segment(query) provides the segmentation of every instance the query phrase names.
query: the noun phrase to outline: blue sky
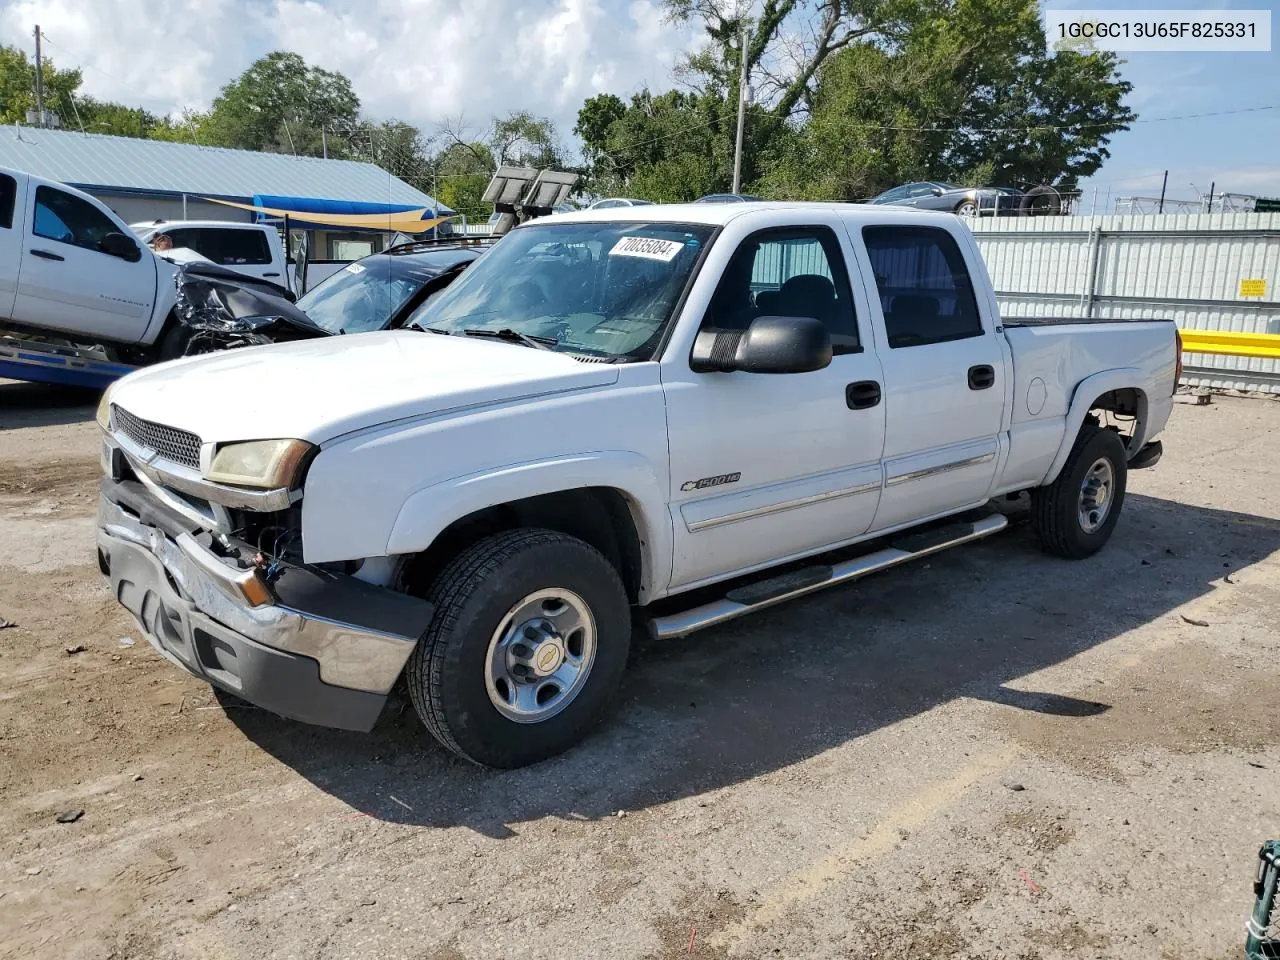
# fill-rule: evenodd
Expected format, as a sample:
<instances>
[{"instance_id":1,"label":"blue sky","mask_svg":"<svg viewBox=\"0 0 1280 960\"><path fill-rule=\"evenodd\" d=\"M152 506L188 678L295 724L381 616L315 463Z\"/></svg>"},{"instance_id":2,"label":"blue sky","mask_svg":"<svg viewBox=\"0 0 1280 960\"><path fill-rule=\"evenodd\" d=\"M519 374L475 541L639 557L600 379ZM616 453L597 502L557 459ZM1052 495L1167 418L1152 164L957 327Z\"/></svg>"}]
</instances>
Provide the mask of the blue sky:
<instances>
[{"instance_id":1,"label":"blue sky","mask_svg":"<svg viewBox=\"0 0 1280 960\"><path fill-rule=\"evenodd\" d=\"M492 115L523 108L554 118L567 139L582 99L604 90L626 95L647 84L658 90L672 86L672 66L697 40L696 32L664 22L660 0L0 0L0 41L31 49L31 28L39 22L49 37L47 52L60 66L81 65L87 93L165 112L208 105L224 83L269 49L291 49L318 65L347 74L371 117L408 119L430 133L443 120L460 116L477 132ZM1109 195L1158 195L1161 170L1170 169L1169 197L1192 199L1216 180L1217 190L1280 195L1280 110L1154 123L1155 118L1280 105L1280 54L1270 53L1128 53L1122 70L1135 88L1130 100L1141 121L1112 141L1113 156L1084 187L1086 213L1096 185L1099 204ZM1213 0L1121 0L1052 0L1052 7L1204 9ZM1266 8L1268 0L1216 5L1219 9ZM494 36L500 24L516 39L504 42Z\"/></svg>"},{"instance_id":2,"label":"blue sky","mask_svg":"<svg viewBox=\"0 0 1280 960\"><path fill-rule=\"evenodd\" d=\"M1159 196L1162 170L1169 169L1169 197L1196 199L1192 183L1205 194L1214 180L1218 191L1280 196L1280 109L1177 121L1154 122L1154 118L1280 105L1280 53L1270 52L1233 53L1213 52L1135 52L1119 54L1126 61L1121 72L1135 87L1128 101L1141 120L1128 131L1115 136L1111 144L1112 157L1093 178L1083 184L1084 211L1088 213L1095 186L1100 209L1106 194ZM1279 24L1274 5L1264 2L1226 3L1128 0L1109 4L1091 0L1057 0L1047 5L1055 8L1198 9L1272 9L1274 30Z\"/></svg>"}]
</instances>

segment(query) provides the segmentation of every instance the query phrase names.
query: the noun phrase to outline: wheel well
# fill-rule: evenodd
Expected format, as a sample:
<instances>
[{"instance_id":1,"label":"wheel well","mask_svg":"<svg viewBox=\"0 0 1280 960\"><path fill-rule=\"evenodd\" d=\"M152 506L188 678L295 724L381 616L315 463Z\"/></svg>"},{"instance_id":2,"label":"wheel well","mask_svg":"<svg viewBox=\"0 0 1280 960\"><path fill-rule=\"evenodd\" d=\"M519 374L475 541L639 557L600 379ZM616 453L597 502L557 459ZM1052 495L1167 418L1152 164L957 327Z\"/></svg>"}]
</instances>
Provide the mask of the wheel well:
<instances>
[{"instance_id":1,"label":"wheel well","mask_svg":"<svg viewBox=\"0 0 1280 960\"><path fill-rule=\"evenodd\" d=\"M443 530L426 550L410 558L402 569L400 580L407 593L422 595L454 556L484 537L511 529L534 527L554 530L580 539L599 550L617 570L632 603L643 603L643 546L626 496L614 488L592 487L541 495L488 507L456 520Z\"/></svg>"},{"instance_id":2,"label":"wheel well","mask_svg":"<svg viewBox=\"0 0 1280 960\"><path fill-rule=\"evenodd\" d=\"M1085 423L1113 430L1124 440L1130 456L1137 452L1133 445L1135 439L1141 439L1145 432L1143 428L1147 412L1147 402L1145 392L1133 387L1113 390L1099 396L1092 404Z\"/></svg>"}]
</instances>

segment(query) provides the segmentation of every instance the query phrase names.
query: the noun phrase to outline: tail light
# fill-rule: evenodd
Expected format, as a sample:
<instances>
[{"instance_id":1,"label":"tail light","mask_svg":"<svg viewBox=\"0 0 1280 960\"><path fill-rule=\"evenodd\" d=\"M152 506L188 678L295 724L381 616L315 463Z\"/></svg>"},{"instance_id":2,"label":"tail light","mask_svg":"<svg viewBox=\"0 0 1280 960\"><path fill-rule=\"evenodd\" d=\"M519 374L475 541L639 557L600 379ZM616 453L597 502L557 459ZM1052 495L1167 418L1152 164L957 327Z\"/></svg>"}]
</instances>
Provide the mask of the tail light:
<instances>
[{"instance_id":1,"label":"tail light","mask_svg":"<svg viewBox=\"0 0 1280 960\"><path fill-rule=\"evenodd\" d=\"M1175 394L1183 375L1183 343L1180 331L1175 328L1175 338L1176 360L1175 376L1173 386L1173 391Z\"/></svg>"}]
</instances>

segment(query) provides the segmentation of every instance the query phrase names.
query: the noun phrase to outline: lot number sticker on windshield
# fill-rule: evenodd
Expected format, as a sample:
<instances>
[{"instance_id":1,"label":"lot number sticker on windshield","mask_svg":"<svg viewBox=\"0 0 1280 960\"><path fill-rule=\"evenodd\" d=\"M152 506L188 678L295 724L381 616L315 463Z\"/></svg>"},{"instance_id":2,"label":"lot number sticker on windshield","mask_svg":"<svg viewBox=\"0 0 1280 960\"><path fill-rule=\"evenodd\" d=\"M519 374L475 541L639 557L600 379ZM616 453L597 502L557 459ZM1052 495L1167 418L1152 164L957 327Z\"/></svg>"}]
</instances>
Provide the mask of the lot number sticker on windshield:
<instances>
[{"instance_id":1,"label":"lot number sticker on windshield","mask_svg":"<svg viewBox=\"0 0 1280 960\"><path fill-rule=\"evenodd\" d=\"M345 267L345 272L355 274L359 274L365 272L365 267L358 263L352 263Z\"/></svg>"},{"instance_id":2,"label":"lot number sticker on windshield","mask_svg":"<svg viewBox=\"0 0 1280 960\"><path fill-rule=\"evenodd\" d=\"M621 237L610 251L610 256L628 256L667 262L672 261L684 247L683 242L672 240L633 236L627 237Z\"/></svg>"}]
</instances>

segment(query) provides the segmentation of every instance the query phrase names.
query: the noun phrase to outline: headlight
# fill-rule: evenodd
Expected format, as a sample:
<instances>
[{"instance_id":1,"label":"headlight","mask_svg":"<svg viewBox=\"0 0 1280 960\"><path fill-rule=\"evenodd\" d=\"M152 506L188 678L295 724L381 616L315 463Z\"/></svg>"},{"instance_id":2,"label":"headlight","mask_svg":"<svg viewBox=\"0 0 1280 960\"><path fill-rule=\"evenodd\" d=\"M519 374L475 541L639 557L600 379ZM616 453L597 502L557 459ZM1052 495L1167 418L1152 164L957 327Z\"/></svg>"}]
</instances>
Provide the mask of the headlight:
<instances>
[{"instance_id":1,"label":"headlight","mask_svg":"<svg viewBox=\"0 0 1280 960\"><path fill-rule=\"evenodd\" d=\"M104 391L97 409L96 416L96 420L98 424L103 431L110 431L110 409L111 397L114 387L114 383Z\"/></svg>"},{"instance_id":2,"label":"headlight","mask_svg":"<svg viewBox=\"0 0 1280 960\"><path fill-rule=\"evenodd\" d=\"M278 439L226 444L219 447L214 454L206 478L211 481L235 485L269 489L291 488L298 477L299 470L307 456L314 448L312 444L297 439Z\"/></svg>"}]
</instances>

